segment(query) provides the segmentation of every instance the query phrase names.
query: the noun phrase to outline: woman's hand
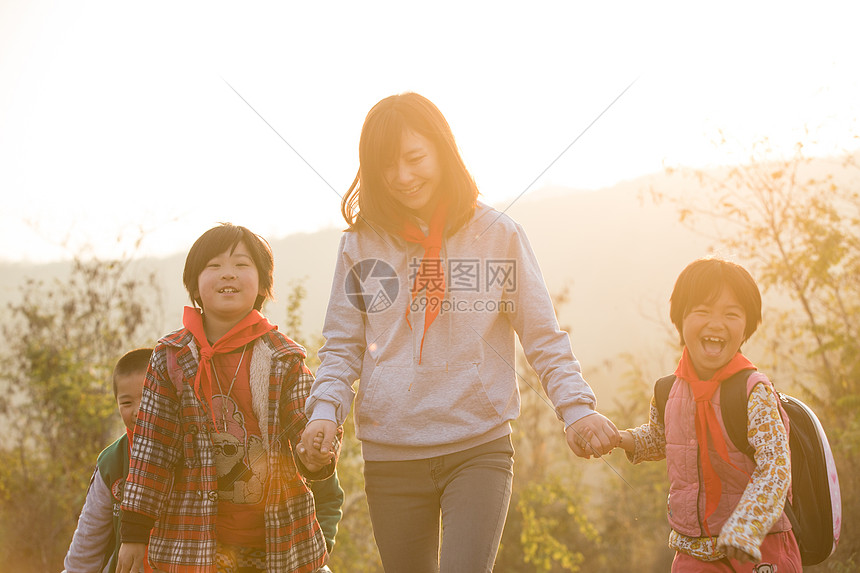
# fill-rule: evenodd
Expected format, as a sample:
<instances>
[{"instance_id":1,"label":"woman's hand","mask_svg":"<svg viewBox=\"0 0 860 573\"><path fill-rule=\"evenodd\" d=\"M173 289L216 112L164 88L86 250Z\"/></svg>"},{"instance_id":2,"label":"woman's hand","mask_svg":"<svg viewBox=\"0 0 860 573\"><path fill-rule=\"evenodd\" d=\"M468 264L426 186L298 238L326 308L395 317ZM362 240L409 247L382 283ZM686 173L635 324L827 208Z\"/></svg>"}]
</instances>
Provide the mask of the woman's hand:
<instances>
[{"instance_id":1,"label":"woman's hand","mask_svg":"<svg viewBox=\"0 0 860 573\"><path fill-rule=\"evenodd\" d=\"M582 458L598 457L608 453L615 447L620 444L621 439L618 429L610 420L601 414L595 412L578 420L569 426L566 431L567 443L574 454Z\"/></svg>"},{"instance_id":2,"label":"woman's hand","mask_svg":"<svg viewBox=\"0 0 860 573\"><path fill-rule=\"evenodd\" d=\"M309 471L314 472L319 470L331 463L335 455L334 449L337 426L334 421L318 419L308 423L302 433L301 440L295 449L303 463Z\"/></svg>"}]
</instances>

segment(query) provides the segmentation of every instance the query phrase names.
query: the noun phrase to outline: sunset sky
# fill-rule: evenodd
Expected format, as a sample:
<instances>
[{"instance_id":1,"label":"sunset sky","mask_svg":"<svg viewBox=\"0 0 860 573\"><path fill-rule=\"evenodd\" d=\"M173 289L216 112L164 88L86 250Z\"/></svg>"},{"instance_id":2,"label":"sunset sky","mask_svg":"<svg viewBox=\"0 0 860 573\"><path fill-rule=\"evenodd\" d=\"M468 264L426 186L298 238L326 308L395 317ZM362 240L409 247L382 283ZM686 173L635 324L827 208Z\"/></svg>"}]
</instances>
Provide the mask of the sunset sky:
<instances>
[{"instance_id":1,"label":"sunset sky","mask_svg":"<svg viewBox=\"0 0 860 573\"><path fill-rule=\"evenodd\" d=\"M270 238L342 224L338 206L357 169L357 142L365 114L378 99L410 89L431 98L445 114L486 202L501 206L551 185L594 190L669 166L725 164L745 159L752 141L767 135L778 148L789 149L808 129L820 143L810 148L819 155L859 149L860 45L853 3L707 3L595 3L385 2L124 3L0 0L0 261L45 261L68 257L90 245L99 256L166 254L185 250L200 233L221 220L242 224ZM632 83L631 87L577 141L577 137ZM714 143L722 129L732 143L718 148ZM131 244L143 233L138 251Z\"/></svg>"}]
</instances>

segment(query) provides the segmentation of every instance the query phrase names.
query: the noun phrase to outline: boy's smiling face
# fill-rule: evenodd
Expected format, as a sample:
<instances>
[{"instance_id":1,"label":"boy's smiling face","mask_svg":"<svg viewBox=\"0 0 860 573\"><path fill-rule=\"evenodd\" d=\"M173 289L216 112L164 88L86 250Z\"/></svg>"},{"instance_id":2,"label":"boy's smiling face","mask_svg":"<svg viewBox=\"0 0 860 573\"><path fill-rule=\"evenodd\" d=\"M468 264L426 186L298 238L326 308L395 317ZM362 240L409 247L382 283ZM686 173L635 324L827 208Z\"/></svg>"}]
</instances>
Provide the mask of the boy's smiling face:
<instances>
[{"instance_id":1,"label":"boy's smiling face","mask_svg":"<svg viewBox=\"0 0 860 573\"><path fill-rule=\"evenodd\" d=\"M198 290L197 295L202 303L206 323L216 322L223 325L234 325L247 315L254 307L257 297L264 294L261 290L258 270L244 242L239 242L232 253L228 250L212 258L198 275Z\"/></svg>"},{"instance_id":2,"label":"boy's smiling face","mask_svg":"<svg viewBox=\"0 0 860 573\"><path fill-rule=\"evenodd\" d=\"M682 337L700 380L709 380L715 372L728 363L738 352L743 342L746 325L746 312L731 289L725 287L715 300L693 306L683 319Z\"/></svg>"},{"instance_id":3,"label":"boy's smiling face","mask_svg":"<svg viewBox=\"0 0 860 573\"><path fill-rule=\"evenodd\" d=\"M121 416L126 427L130 430L134 429L140 403L145 377L145 370L139 370L127 374L116 376L115 381L117 391L116 396L117 405Z\"/></svg>"}]
</instances>

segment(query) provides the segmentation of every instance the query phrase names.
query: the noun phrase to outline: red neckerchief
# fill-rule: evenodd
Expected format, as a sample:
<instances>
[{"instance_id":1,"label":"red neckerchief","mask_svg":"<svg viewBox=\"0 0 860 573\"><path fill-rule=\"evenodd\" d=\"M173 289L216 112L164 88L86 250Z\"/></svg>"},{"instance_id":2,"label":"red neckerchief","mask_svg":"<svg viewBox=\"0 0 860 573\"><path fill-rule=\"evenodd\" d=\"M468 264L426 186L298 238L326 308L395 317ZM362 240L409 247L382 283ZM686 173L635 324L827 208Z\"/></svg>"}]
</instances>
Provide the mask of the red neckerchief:
<instances>
[{"instance_id":1,"label":"red neckerchief","mask_svg":"<svg viewBox=\"0 0 860 573\"><path fill-rule=\"evenodd\" d=\"M252 310L213 345L210 345L206 336L203 323L203 316L198 309L185 306L183 318L183 326L192 333L198 345L200 352L200 360L194 383L194 390L197 396L206 402L212 414L213 423L215 423L215 414L212 405L212 372L214 355L227 353L242 347L277 327L271 323L256 310Z\"/></svg>"},{"instance_id":2,"label":"red neckerchief","mask_svg":"<svg viewBox=\"0 0 860 573\"><path fill-rule=\"evenodd\" d=\"M703 523L708 536L710 536L707 525L707 519L714 513L720 500L722 489L721 481L713 468L708 450L709 435L716 451L722 459L739 471L743 471L729 461L727 447L711 398L722 381L745 369L756 369L753 364L739 352L724 366L714 373L710 380L701 381L698 377L686 346L674 375L690 384L696 404L695 427L701 462L705 493L705 511Z\"/></svg>"},{"instance_id":3,"label":"red neckerchief","mask_svg":"<svg viewBox=\"0 0 860 573\"><path fill-rule=\"evenodd\" d=\"M400 236L408 242L420 244L424 247L424 254L415 277L411 292L410 305L407 305L406 314L407 323L412 327L409 317L410 307L420 291L426 288L427 304L425 308L425 318L419 357L419 365L423 354L423 346L427 331L432 323L439 314L446 290L445 275L440 256L444 229L446 225L448 203L444 200L440 200L436 207L429 224L429 233L425 236L419 227L411 221L405 221Z\"/></svg>"}]
</instances>

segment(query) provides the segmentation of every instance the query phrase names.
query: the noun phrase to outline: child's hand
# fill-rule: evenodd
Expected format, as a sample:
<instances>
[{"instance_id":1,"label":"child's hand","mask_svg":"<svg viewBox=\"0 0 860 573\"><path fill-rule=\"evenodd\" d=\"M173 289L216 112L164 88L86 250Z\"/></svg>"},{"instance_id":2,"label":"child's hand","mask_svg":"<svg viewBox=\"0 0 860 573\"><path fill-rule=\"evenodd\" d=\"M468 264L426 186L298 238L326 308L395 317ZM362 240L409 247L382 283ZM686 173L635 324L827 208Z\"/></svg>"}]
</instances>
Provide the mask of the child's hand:
<instances>
[{"instance_id":1,"label":"child's hand","mask_svg":"<svg viewBox=\"0 0 860 573\"><path fill-rule=\"evenodd\" d=\"M575 455L588 459L593 456L598 457L608 453L615 447L620 444L621 438L616 426L607 418L601 414L595 412L578 420L569 426L566 431L567 443Z\"/></svg>"},{"instance_id":2,"label":"child's hand","mask_svg":"<svg viewBox=\"0 0 860 573\"><path fill-rule=\"evenodd\" d=\"M317 471L331 462L334 458L335 437L337 428L335 422L328 420L315 420L308 423L302 434L300 443L296 446L296 451L304 465L311 471Z\"/></svg>"},{"instance_id":3,"label":"child's hand","mask_svg":"<svg viewBox=\"0 0 860 573\"><path fill-rule=\"evenodd\" d=\"M322 446L324 438L323 432L318 432L313 439L313 445L315 450L320 451L322 450Z\"/></svg>"},{"instance_id":4,"label":"child's hand","mask_svg":"<svg viewBox=\"0 0 860 573\"><path fill-rule=\"evenodd\" d=\"M136 573L143 569L146 547L146 543L122 543L118 553L116 571L118 573Z\"/></svg>"},{"instance_id":5,"label":"child's hand","mask_svg":"<svg viewBox=\"0 0 860 573\"><path fill-rule=\"evenodd\" d=\"M756 560L753 556L747 553L741 549L730 545L726 545L722 547L722 548L727 558L731 560L735 560L742 563L749 562L755 562Z\"/></svg>"},{"instance_id":6,"label":"child's hand","mask_svg":"<svg viewBox=\"0 0 860 573\"><path fill-rule=\"evenodd\" d=\"M629 430L619 431L620 437L618 447L622 448L624 451L632 454L634 452L635 448L634 440L632 434Z\"/></svg>"},{"instance_id":7,"label":"child's hand","mask_svg":"<svg viewBox=\"0 0 860 573\"><path fill-rule=\"evenodd\" d=\"M310 456L304 448L300 442L296 449L297 454L303 464L309 472L313 473L317 472L327 465L327 463L317 463Z\"/></svg>"}]
</instances>

